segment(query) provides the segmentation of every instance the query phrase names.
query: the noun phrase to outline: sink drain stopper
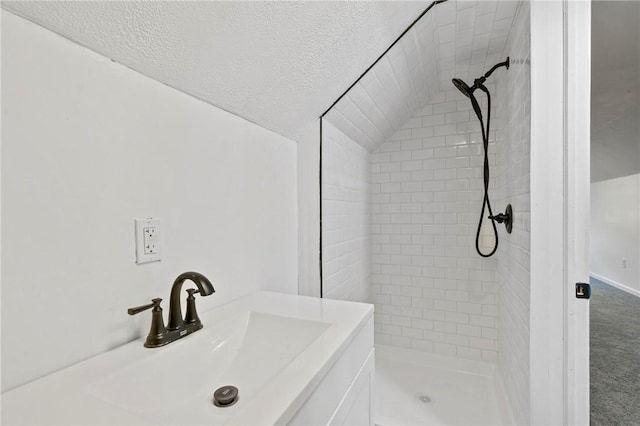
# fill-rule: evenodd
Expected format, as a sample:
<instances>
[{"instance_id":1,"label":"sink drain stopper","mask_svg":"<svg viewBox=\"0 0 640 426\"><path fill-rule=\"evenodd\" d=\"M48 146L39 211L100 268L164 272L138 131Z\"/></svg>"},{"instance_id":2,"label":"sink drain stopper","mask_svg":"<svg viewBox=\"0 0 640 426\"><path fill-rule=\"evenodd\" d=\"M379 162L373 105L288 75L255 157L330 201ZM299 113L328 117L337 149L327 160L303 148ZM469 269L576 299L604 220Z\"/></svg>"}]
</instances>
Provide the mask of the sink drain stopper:
<instances>
[{"instance_id":1,"label":"sink drain stopper","mask_svg":"<svg viewBox=\"0 0 640 426\"><path fill-rule=\"evenodd\" d=\"M238 401L238 389L234 386L227 385L229 386L223 386L219 388L214 392L213 397L213 402L215 406L222 407L226 407L230 406L234 404Z\"/></svg>"}]
</instances>

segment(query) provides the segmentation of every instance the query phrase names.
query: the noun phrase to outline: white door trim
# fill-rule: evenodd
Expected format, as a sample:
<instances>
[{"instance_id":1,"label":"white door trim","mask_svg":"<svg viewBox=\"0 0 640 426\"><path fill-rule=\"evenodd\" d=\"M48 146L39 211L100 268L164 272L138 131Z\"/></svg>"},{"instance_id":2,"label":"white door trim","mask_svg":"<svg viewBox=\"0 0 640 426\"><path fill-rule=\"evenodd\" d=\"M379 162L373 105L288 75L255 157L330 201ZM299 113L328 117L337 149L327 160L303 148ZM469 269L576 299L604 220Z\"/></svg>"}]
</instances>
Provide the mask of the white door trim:
<instances>
[{"instance_id":1,"label":"white door trim","mask_svg":"<svg viewBox=\"0 0 640 426\"><path fill-rule=\"evenodd\" d=\"M565 256L566 286L565 347L565 388L565 424L574 425L588 425L590 421L589 340L589 300L575 298L575 282L589 282L590 179L590 105L591 9L590 1L580 1L565 1L565 181Z\"/></svg>"},{"instance_id":2,"label":"white door trim","mask_svg":"<svg viewBox=\"0 0 640 426\"><path fill-rule=\"evenodd\" d=\"M575 282L587 279L588 222L589 108L590 7L587 1L564 0L560 1L531 1L531 260L530 341L530 398L531 424L588 424L589 415L588 338L588 301L575 299Z\"/></svg>"},{"instance_id":3,"label":"white door trim","mask_svg":"<svg viewBox=\"0 0 640 426\"><path fill-rule=\"evenodd\" d=\"M542 2L531 1L531 198L531 221L530 346L530 400L531 424L542 425L549 424L558 425L564 423L564 321L565 297L563 249L564 237L563 203L564 161L564 98L563 1Z\"/></svg>"}]
</instances>

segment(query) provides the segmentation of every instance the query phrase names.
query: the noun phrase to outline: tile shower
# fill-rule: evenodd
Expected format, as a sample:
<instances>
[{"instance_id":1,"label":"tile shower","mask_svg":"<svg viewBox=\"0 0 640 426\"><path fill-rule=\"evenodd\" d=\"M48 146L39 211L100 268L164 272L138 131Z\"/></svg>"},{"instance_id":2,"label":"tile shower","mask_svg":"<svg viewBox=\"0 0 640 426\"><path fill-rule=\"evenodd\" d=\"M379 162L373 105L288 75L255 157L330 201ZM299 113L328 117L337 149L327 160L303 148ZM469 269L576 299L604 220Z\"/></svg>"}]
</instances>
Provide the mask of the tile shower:
<instances>
[{"instance_id":1,"label":"tile shower","mask_svg":"<svg viewBox=\"0 0 640 426\"><path fill-rule=\"evenodd\" d=\"M444 354L476 359L495 360L497 347L496 265L495 258L483 259L475 253L474 242L480 207L478 194L482 191L482 149L479 125L472 112L470 102L453 88L443 92L372 154L372 285L373 301L380 307L376 316L379 342ZM495 166L495 142L490 144L490 165Z\"/></svg>"},{"instance_id":2,"label":"tile shower","mask_svg":"<svg viewBox=\"0 0 640 426\"><path fill-rule=\"evenodd\" d=\"M529 16L528 2L453 2L436 5L339 103L324 119L322 153L323 288L325 297L372 302L375 306L376 343L440 355L492 363L498 367L515 421L526 424L529 414L528 399L529 379L529 137L530 133ZM486 83L493 94L491 132L489 136L490 194L494 213L500 212L511 202L515 212L514 232L510 235L499 225L499 249L494 257L482 258L475 251L475 236L482 200L483 147L479 124L468 99L455 89L450 80L457 76L469 82L509 55L511 68L498 70Z\"/></svg>"}]
</instances>

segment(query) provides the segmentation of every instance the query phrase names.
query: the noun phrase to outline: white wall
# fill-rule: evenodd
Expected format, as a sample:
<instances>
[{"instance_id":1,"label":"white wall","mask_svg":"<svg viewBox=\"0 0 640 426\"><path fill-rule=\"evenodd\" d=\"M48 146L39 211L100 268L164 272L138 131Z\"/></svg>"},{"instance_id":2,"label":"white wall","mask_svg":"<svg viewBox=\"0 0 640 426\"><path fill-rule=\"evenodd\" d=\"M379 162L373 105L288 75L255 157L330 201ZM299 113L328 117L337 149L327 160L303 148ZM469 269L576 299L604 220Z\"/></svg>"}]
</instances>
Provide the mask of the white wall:
<instances>
[{"instance_id":1,"label":"white wall","mask_svg":"<svg viewBox=\"0 0 640 426\"><path fill-rule=\"evenodd\" d=\"M493 361L497 359L497 301L495 279L495 258L482 258L475 252L475 236L482 203L483 189L482 177L483 151L480 127L469 100L451 85L372 154L372 188L373 292L376 308L376 342L467 358ZM494 169L497 149L491 130L489 162ZM495 189L495 177L490 186Z\"/></svg>"},{"instance_id":2,"label":"white wall","mask_svg":"<svg viewBox=\"0 0 640 426\"><path fill-rule=\"evenodd\" d=\"M339 299L364 302L369 301L371 277L370 179L370 153L364 148L350 139L327 121L323 119L322 166L322 263L323 298Z\"/></svg>"},{"instance_id":3,"label":"white wall","mask_svg":"<svg viewBox=\"0 0 640 426\"><path fill-rule=\"evenodd\" d=\"M640 173L640 1L593 1L591 5L592 14L591 29L590 69L592 74L590 127L591 182L597 182ZM614 27L610 22L617 22Z\"/></svg>"},{"instance_id":4,"label":"white wall","mask_svg":"<svg viewBox=\"0 0 640 426\"><path fill-rule=\"evenodd\" d=\"M635 295L640 296L640 181L640 174L628 176L599 182L591 184L591 233L590 256L590 271L593 276ZM623 265L622 259L626 259L626 269Z\"/></svg>"},{"instance_id":5,"label":"white wall","mask_svg":"<svg viewBox=\"0 0 640 426\"><path fill-rule=\"evenodd\" d=\"M159 296L167 300L173 278L190 269L202 272L212 280L217 293L197 301L201 312L253 290L264 289L295 293L297 289L296 143L149 79L16 16L2 12L2 386L3 391L132 340L148 330L149 312L131 318L125 310ZM162 219L163 261L139 266L134 263L133 219L151 216Z\"/></svg>"},{"instance_id":6,"label":"white wall","mask_svg":"<svg viewBox=\"0 0 640 426\"><path fill-rule=\"evenodd\" d=\"M510 56L511 63L508 71L502 70L495 76L498 82L496 102L501 123L498 133L498 143L500 147L497 164L497 196L493 204L494 212L503 212L507 204L512 204L514 215L512 234L507 233L504 226L499 226L499 247L497 253L499 310L498 325L499 368L507 391L508 398L518 424L529 424L529 377L530 255L530 112L531 99L530 76L530 45L529 4L522 1L509 37L509 41L504 56Z\"/></svg>"}]
</instances>

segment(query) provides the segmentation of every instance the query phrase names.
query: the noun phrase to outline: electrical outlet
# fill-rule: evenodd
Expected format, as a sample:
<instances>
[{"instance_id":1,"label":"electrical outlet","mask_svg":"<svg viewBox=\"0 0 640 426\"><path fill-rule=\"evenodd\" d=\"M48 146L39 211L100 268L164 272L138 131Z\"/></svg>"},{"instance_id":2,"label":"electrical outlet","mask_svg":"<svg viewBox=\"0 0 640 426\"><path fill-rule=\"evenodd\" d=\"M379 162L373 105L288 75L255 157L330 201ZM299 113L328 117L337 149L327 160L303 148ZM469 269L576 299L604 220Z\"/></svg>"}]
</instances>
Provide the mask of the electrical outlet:
<instances>
[{"instance_id":1,"label":"electrical outlet","mask_svg":"<svg viewBox=\"0 0 640 426\"><path fill-rule=\"evenodd\" d=\"M626 258L622 258L622 268L625 269L627 268L627 260Z\"/></svg>"},{"instance_id":2,"label":"electrical outlet","mask_svg":"<svg viewBox=\"0 0 640 426\"><path fill-rule=\"evenodd\" d=\"M157 254L159 249L158 242L158 231L156 226L149 226L143 228L143 240L144 254L147 255Z\"/></svg>"},{"instance_id":3,"label":"electrical outlet","mask_svg":"<svg viewBox=\"0 0 640 426\"><path fill-rule=\"evenodd\" d=\"M160 221L156 218L135 219L135 232L136 254L136 263L141 264L159 261L161 260L160 231Z\"/></svg>"}]
</instances>

